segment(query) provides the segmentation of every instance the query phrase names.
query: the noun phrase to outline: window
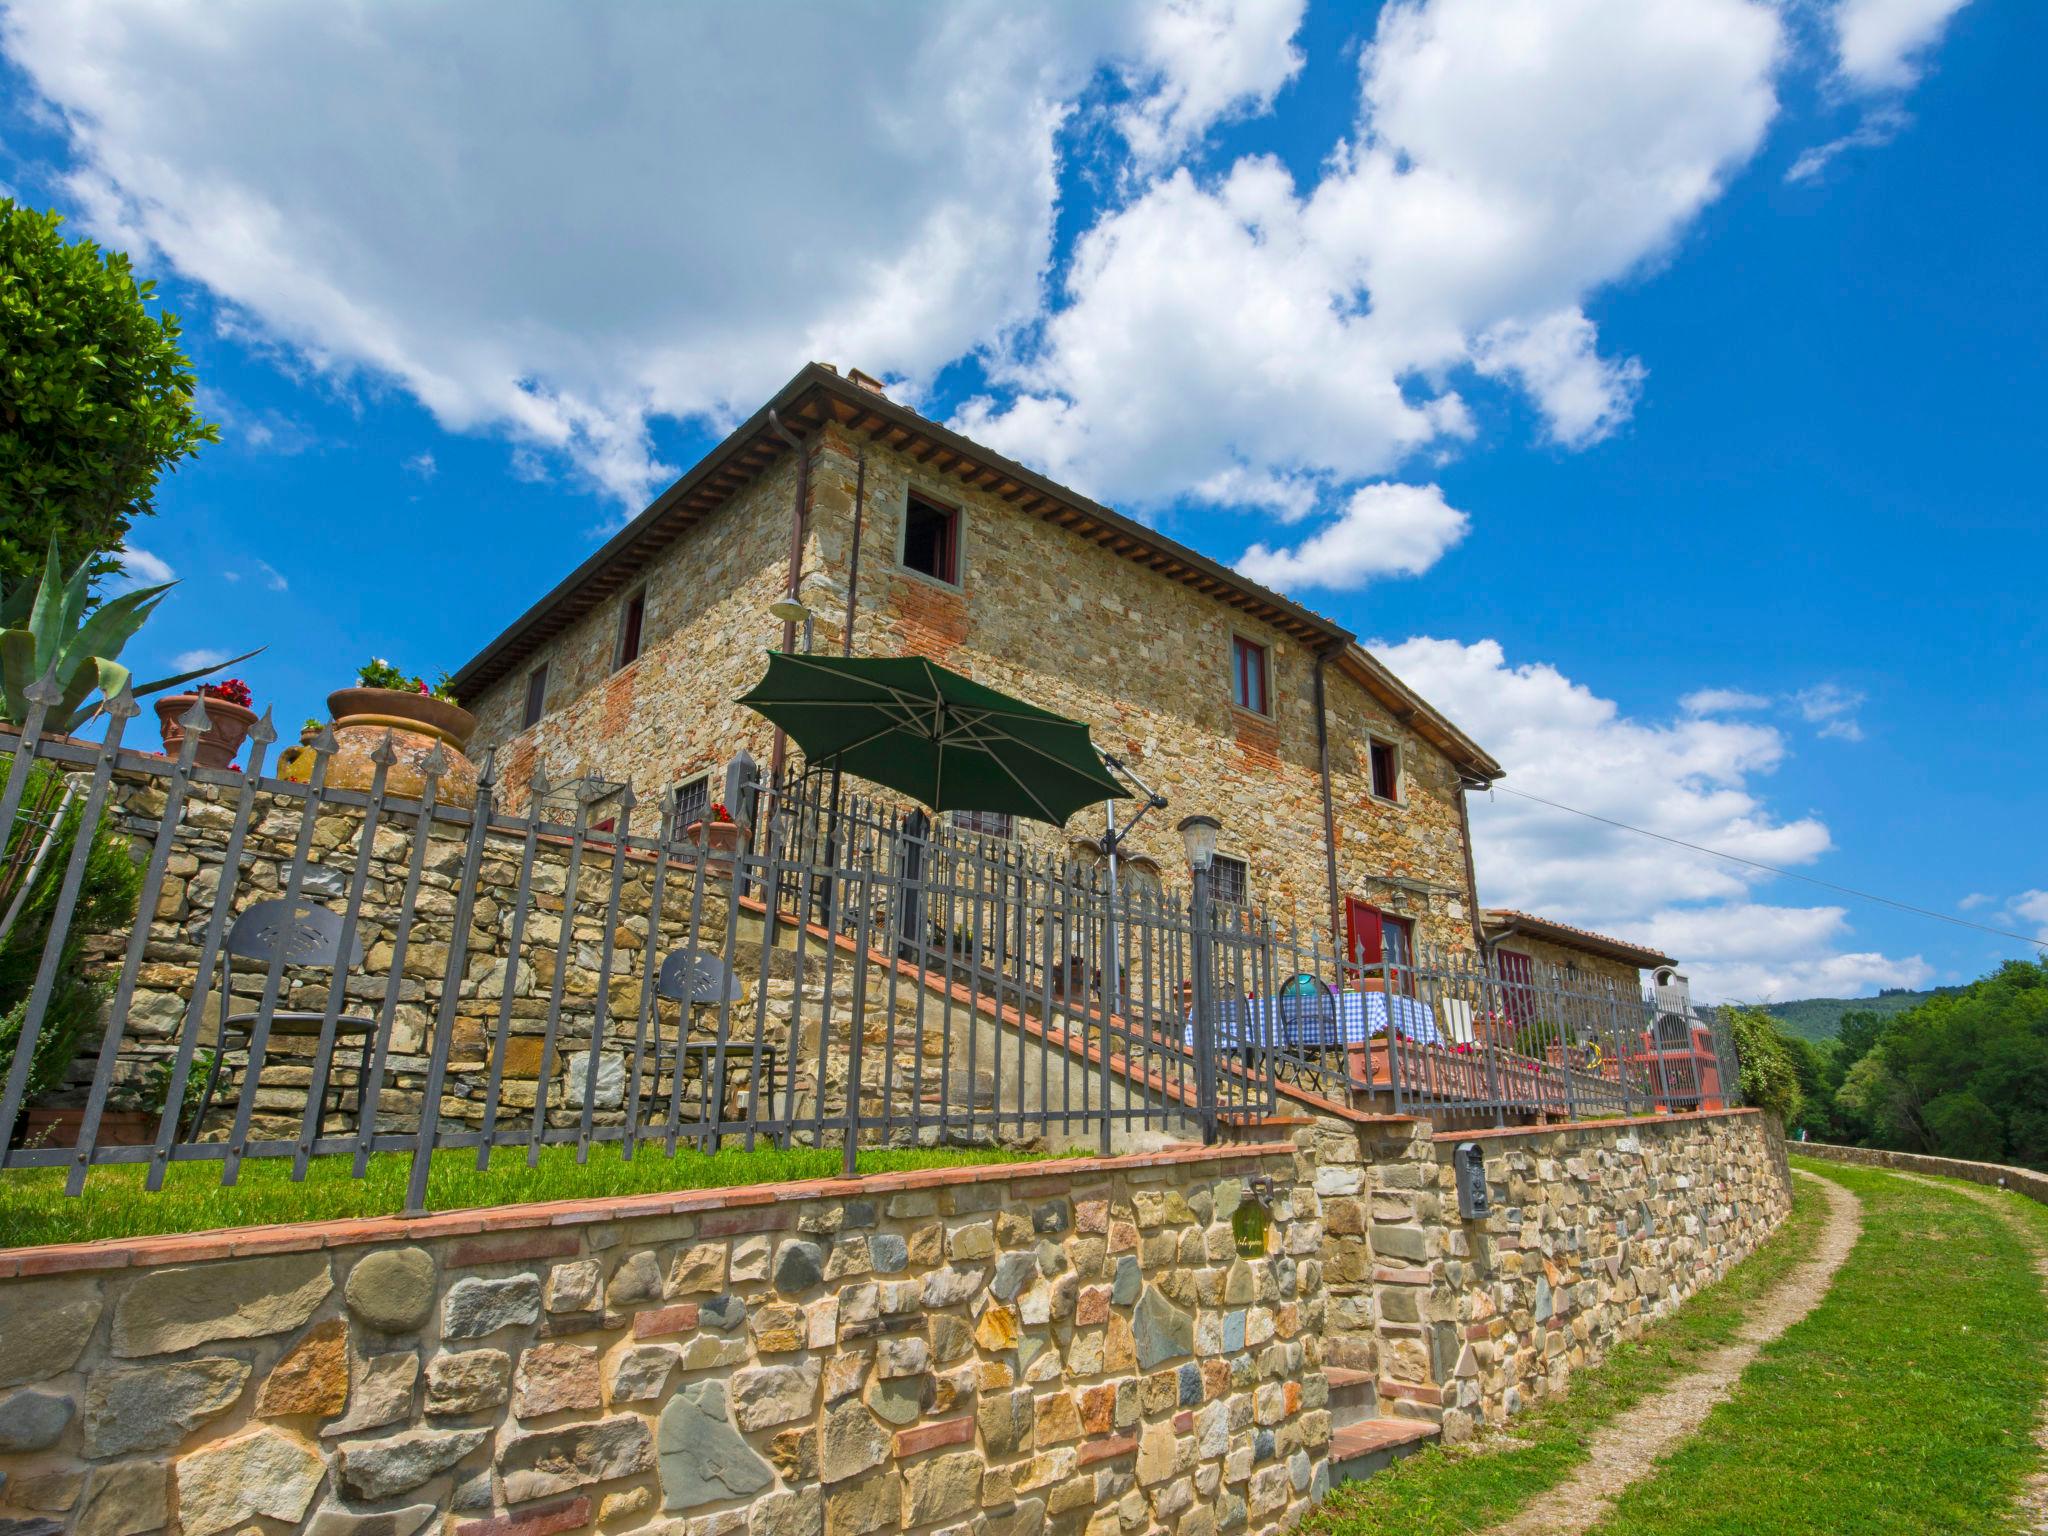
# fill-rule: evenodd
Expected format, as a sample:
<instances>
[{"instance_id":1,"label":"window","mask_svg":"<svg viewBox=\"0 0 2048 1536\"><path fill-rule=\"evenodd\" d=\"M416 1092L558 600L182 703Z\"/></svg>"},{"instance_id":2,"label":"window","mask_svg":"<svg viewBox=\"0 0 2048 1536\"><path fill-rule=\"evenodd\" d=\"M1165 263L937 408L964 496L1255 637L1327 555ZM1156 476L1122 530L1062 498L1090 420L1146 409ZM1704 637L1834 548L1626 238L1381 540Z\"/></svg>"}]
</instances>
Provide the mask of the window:
<instances>
[{"instance_id":1,"label":"window","mask_svg":"<svg viewBox=\"0 0 2048 1536\"><path fill-rule=\"evenodd\" d=\"M1399 799L1398 751L1393 745L1375 740L1369 743L1371 786L1373 795L1381 800L1395 801Z\"/></svg>"},{"instance_id":2,"label":"window","mask_svg":"<svg viewBox=\"0 0 2048 1536\"><path fill-rule=\"evenodd\" d=\"M1218 854L1213 857L1211 867L1212 894L1215 901L1239 906L1246 905L1248 898L1249 871L1247 860Z\"/></svg>"},{"instance_id":3,"label":"window","mask_svg":"<svg viewBox=\"0 0 2048 1536\"><path fill-rule=\"evenodd\" d=\"M909 497L906 508L901 565L905 568L953 585L959 585L959 512L913 494Z\"/></svg>"},{"instance_id":4,"label":"window","mask_svg":"<svg viewBox=\"0 0 2048 1536\"><path fill-rule=\"evenodd\" d=\"M532 671L528 680L523 718L522 729L530 728L539 722L544 712L546 688L548 677L548 666L544 663Z\"/></svg>"},{"instance_id":5,"label":"window","mask_svg":"<svg viewBox=\"0 0 2048 1536\"><path fill-rule=\"evenodd\" d=\"M1268 656L1265 647L1241 637L1233 637L1233 695L1235 704L1240 708L1263 715L1269 713Z\"/></svg>"},{"instance_id":6,"label":"window","mask_svg":"<svg viewBox=\"0 0 2048 1536\"><path fill-rule=\"evenodd\" d=\"M678 831L710 818L711 796L710 774L703 774L680 785L677 790L677 819L675 825Z\"/></svg>"},{"instance_id":7,"label":"window","mask_svg":"<svg viewBox=\"0 0 2048 1536\"><path fill-rule=\"evenodd\" d=\"M641 651L645 612L646 592L642 587L627 598L622 611L615 670L631 663L637 659Z\"/></svg>"},{"instance_id":8,"label":"window","mask_svg":"<svg viewBox=\"0 0 2048 1536\"><path fill-rule=\"evenodd\" d=\"M986 811L956 810L950 813L952 826L957 830L972 834L1007 839L1013 834L1014 820L1010 814Z\"/></svg>"}]
</instances>

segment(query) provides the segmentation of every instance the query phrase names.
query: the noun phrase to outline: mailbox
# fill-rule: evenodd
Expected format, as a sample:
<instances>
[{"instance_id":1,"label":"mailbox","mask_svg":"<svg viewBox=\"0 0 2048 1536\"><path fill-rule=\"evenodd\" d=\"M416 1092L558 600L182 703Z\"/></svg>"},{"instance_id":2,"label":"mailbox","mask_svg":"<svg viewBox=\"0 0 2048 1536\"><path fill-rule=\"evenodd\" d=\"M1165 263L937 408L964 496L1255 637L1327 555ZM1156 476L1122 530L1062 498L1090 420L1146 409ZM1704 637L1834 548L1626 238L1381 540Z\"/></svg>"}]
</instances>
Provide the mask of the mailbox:
<instances>
[{"instance_id":1,"label":"mailbox","mask_svg":"<svg viewBox=\"0 0 2048 1536\"><path fill-rule=\"evenodd\" d=\"M1491 1206L1482 1150L1478 1143L1466 1142L1455 1147L1453 1158L1460 1218L1464 1220L1483 1219L1491 1214Z\"/></svg>"}]
</instances>

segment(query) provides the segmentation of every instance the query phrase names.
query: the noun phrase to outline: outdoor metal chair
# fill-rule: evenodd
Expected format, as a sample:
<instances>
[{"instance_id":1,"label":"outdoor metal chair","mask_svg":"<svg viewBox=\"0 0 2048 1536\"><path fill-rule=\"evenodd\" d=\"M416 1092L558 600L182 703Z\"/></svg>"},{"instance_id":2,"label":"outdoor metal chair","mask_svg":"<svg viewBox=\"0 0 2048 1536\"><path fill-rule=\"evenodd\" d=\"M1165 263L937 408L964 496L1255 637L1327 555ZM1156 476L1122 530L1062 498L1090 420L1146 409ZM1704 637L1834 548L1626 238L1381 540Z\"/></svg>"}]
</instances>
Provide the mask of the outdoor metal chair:
<instances>
[{"instance_id":1,"label":"outdoor metal chair","mask_svg":"<svg viewBox=\"0 0 2048 1536\"><path fill-rule=\"evenodd\" d=\"M190 1135L195 1140L201 1132L232 1050L248 1050L260 1012L229 1013L233 960L244 959L268 964L282 952L284 968L326 968L335 973L331 985L342 986L345 970L363 963L361 937L355 937L346 968L338 968L342 915L320 904L274 898L252 904L237 917L225 940L219 985L220 1015L216 1043ZM336 1019L336 1048L344 1037L361 1037L361 1050L355 1090L356 1108L360 1113L377 1025L374 1016L343 1014ZM324 1011L277 1010L272 1013L268 1037L318 1038L325 1016ZM334 1093L337 1110L341 1107L341 1087L330 1072L328 1090ZM245 1061L243 1071L260 1074L261 1063Z\"/></svg>"},{"instance_id":2,"label":"outdoor metal chair","mask_svg":"<svg viewBox=\"0 0 2048 1536\"><path fill-rule=\"evenodd\" d=\"M712 1084L723 1082L722 1067L729 1058L743 1058L750 1067L750 1089L756 1101L773 1113L777 1053L773 1045L746 1040L690 1041L689 1034L690 1009L740 1001L743 994L736 978L719 958L687 945L665 956L657 975L656 993L659 998L679 1003L682 1007L674 1069L681 1075L684 1064L694 1058L705 1097L705 1119L715 1118L709 1098ZM659 1096L658 1072L652 1087ZM717 1107L717 1115L723 1115L723 1105Z\"/></svg>"}]
</instances>

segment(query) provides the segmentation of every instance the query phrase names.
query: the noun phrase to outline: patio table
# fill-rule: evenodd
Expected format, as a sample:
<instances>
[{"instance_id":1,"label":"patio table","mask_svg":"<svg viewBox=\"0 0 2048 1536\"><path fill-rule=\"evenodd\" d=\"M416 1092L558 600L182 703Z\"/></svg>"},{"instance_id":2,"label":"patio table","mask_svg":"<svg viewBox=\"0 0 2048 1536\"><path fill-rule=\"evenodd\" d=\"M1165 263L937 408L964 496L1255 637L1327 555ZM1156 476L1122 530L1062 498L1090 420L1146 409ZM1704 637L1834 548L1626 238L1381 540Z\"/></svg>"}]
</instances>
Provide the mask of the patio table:
<instances>
[{"instance_id":1,"label":"patio table","mask_svg":"<svg viewBox=\"0 0 2048 1536\"><path fill-rule=\"evenodd\" d=\"M1399 1037L1421 1045L1444 1044L1432 1007L1416 998L1373 992L1346 991L1320 998L1277 999L1273 998L1222 999L1218 1000L1215 1045L1220 1049L1289 1046L1327 1047L1360 1044L1392 1028Z\"/></svg>"}]
</instances>

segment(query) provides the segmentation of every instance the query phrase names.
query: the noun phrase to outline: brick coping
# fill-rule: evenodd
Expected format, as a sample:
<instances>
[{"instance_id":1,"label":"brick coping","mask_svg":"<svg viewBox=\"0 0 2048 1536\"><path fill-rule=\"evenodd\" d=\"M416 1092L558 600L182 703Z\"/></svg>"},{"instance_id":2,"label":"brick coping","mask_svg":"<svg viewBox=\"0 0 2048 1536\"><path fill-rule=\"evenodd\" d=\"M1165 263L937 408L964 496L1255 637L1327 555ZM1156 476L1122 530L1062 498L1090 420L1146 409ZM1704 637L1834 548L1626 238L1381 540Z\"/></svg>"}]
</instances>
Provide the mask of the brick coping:
<instances>
[{"instance_id":1,"label":"brick coping","mask_svg":"<svg viewBox=\"0 0 2048 1536\"><path fill-rule=\"evenodd\" d=\"M575 1227L597 1223L834 1198L861 1198L963 1183L1063 1180L1095 1174L1295 1155L1291 1144L1181 1145L1146 1154L947 1167L835 1178L476 1208L417 1216L350 1218L0 1250L0 1279L95 1271L511 1231Z\"/></svg>"},{"instance_id":2,"label":"brick coping","mask_svg":"<svg viewBox=\"0 0 2048 1536\"><path fill-rule=\"evenodd\" d=\"M1437 1130L1432 1138L1438 1143L1447 1145L1469 1140L1493 1140L1628 1127L1654 1127L1672 1124L1761 1115L1762 1111L1755 1107L1736 1107L1721 1110L1684 1112L1587 1120L1563 1121L1540 1125L1491 1128L1456 1132Z\"/></svg>"}]
</instances>

